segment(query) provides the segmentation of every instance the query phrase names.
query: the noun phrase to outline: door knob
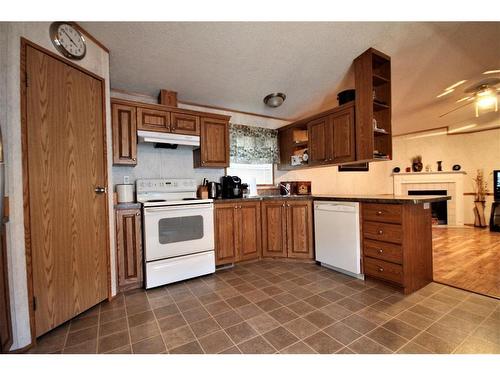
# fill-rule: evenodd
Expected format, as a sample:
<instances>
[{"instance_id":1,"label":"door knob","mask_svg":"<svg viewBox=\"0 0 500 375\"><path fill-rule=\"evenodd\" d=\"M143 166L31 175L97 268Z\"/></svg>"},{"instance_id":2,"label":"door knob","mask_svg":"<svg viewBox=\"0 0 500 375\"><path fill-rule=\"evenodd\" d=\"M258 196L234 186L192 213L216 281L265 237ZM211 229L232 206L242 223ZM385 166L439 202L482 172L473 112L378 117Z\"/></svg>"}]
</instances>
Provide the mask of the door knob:
<instances>
[{"instance_id":1,"label":"door knob","mask_svg":"<svg viewBox=\"0 0 500 375\"><path fill-rule=\"evenodd\" d=\"M105 194L107 192L107 188L105 187L98 186L96 187L95 187L94 191L96 192L94 193L101 194Z\"/></svg>"}]
</instances>

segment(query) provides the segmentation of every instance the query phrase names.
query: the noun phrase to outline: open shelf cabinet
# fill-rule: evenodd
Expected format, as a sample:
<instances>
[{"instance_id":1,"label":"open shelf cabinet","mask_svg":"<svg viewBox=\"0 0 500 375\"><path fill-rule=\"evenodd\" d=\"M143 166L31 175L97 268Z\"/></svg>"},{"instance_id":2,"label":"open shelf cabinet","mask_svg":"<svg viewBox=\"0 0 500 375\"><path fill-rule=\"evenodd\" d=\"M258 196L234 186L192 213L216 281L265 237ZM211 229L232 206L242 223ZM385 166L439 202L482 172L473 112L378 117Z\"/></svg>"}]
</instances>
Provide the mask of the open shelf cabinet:
<instances>
[{"instance_id":1,"label":"open shelf cabinet","mask_svg":"<svg viewBox=\"0 0 500 375\"><path fill-rule=\"evenodd\" d=\"M390 160L392 156L391 95L391 66L390 57L377 50L370 48L354 60L356 99L356 159L369 161L374 160Z\"/></svg>"}]
</instances>

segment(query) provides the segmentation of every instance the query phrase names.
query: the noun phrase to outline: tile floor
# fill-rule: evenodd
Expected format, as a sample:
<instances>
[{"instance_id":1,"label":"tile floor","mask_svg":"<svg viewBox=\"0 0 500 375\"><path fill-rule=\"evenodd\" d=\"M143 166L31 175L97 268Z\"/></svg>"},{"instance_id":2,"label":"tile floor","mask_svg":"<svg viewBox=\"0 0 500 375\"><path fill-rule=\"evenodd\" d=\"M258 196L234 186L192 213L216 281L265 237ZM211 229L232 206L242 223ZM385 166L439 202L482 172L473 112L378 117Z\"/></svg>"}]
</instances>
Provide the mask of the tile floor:
<instances>
[{"instance_id":1,"label":"tile floor","mask_svg":"<svg viewBox=\"0 0 500 375\"><path fill-rule=\"evenodd\" d=\"M411 295L405 296L387 286L371 281L360 281L313 264L296 263L267 260L239 265L212 275L146 291L140 290L118 295L112 302L104 302L40 338L30 353L317 353L500 353L500 301L439 284L433 283Z\"/></svg>"}]
</instances>

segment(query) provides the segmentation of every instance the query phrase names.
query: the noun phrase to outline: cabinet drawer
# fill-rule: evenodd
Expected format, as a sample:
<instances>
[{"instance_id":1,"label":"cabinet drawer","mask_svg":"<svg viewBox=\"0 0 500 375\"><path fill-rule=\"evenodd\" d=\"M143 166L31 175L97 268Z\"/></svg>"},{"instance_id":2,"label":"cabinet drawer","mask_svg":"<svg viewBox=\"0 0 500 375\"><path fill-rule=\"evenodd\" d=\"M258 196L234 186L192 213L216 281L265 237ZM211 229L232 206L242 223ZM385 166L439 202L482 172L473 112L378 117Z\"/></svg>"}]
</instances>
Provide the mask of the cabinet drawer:
<instances>
[{"instance_id":1,"label":"cabinet drawer","mask_svg":"<svg viewBox=\"0 0 500 375\"><path fill-rule=\"evenodd\" d=\"M402 209L402 205L384 204L362 204L362 214L363 220L392 223L401 223Z\"/></svg>"},{"instance_id":2,"label":"cabinet drawer","mask_svg":"<svg viewBox=\"0 0 500 375\"><path fill-rule=\"evenodd\" d=\"M403 283L403 271L402 266L384 261L368 257L364 257L364 274L373 277L382 279L396 283L401 284Z\"/></svg>"},{"instance_id":3,"label":"cabinet drawer","mask_svg":"<svg viewBox=\"0 0 500 375\"><path fill-rule=\"evenodd\" d=\"M400 244L402 243L402 228L400 225L375 222L367 221L363 221L363 230L364 238L372 239Z\"/></svg>"},{"instance_id":4,"label":"cabinet drawer","mask_svg":"<svg viewBox=\"0 0 500 375\"><path fill-rule=\"evenodd\" d=\"M401 264L403 260L402 247L398 245L385 242L370 240L365 239L363 243L364 255L367 256L387 261L396 263Z\"/></svg>"}]
</instances>

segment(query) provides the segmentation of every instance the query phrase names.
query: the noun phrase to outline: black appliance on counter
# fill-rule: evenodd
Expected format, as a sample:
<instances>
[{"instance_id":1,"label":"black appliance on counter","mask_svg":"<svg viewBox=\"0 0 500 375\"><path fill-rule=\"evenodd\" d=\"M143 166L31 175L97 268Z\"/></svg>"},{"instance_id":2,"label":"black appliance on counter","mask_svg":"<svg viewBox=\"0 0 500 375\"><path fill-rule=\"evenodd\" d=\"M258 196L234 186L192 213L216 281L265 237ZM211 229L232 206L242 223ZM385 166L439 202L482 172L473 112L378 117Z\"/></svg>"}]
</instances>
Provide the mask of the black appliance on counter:
<instances>
[{"instance_id":1,"label":"black appliance on counter","mask_svg":"<svg viewBox=\"0 0 500 375\"><path fill-rule=\"evenodd\" d=\"M493 180L494 181L493 188L494 202L492 204L490 219L490 231L500 232L500 170L493 170Z\"/></svg>"},{"instance_id":2,"label":"black appliance on counter","mask_svg":"<svg viewBox=\"0 0 500 375\"><path fill-rule=\"evenodd\" d=\"M211 199L217 199L222 197L222 186L220 183L214 182L209 182L207 183L208 191L208 197Z\"/></svg>"},{"instance_id":3,"label":"black appliance on counter","mask_svg":"<svg viewBox=\"0 0 500 375\"><path fill-rule=\"evenodd\" d=\"M236 176L221 176L222 194L222 198L243 198L243 185L240 178Z\"/></svg>"}]
</instances>

